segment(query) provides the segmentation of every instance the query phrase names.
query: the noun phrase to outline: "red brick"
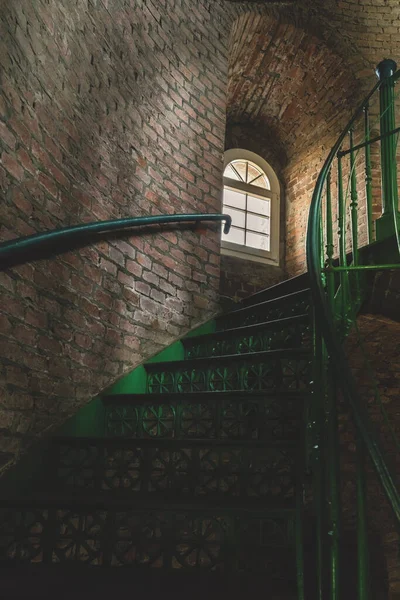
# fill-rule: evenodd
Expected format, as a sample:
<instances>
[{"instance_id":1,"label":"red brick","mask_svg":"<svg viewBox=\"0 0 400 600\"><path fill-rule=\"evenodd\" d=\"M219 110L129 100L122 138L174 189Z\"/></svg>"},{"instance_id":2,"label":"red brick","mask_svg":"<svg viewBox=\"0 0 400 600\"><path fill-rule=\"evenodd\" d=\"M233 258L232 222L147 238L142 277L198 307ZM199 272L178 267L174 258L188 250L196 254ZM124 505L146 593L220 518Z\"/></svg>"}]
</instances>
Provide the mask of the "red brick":
<instances>
[{"instance_id":1,"label":"red brick","mask_svg":"<svg viewBox=\"0 0 400 600\"><path fill-rule=\"evenodd\" d=\"M16 143L16 139L14 135L7 126L6 124L1 121L0 122L0 140L7 145L10 149L14 150Z\"/></svg>"},{"instance_id":2,"label":"red brick","mask_svg":"<svg viewBox=\"0 0 400 600\"><path fill-rule=\"evenodd\" d=\"M16 179L19 181L22 181L24 174L23 168L21 166L14 157L4 152L1 156L1 162L6 170Z\"/></svg>"},{"instance_id":3,"label":"red brick","mask_svg":"<svg viewBox=\"0 0 400 600\"><path fill-rule=\"evenodd\" d=\"M136 261L127 260L126 263L126 268L129 272L138 277L140 277L142 273L143 269L142 268Z\"/></svg>"},{"instance_id":4,"label":"red brick","mask_svg":"<svg viewBox=\"0 0 400 600\"><path fill-rule=\"evenodd\" d=\"M46 190L48 192L55 198L57 198L58 190L58 189L55 183L46 175L42 173L39 173L38 180Z\"/></svg>"}]
</instances>

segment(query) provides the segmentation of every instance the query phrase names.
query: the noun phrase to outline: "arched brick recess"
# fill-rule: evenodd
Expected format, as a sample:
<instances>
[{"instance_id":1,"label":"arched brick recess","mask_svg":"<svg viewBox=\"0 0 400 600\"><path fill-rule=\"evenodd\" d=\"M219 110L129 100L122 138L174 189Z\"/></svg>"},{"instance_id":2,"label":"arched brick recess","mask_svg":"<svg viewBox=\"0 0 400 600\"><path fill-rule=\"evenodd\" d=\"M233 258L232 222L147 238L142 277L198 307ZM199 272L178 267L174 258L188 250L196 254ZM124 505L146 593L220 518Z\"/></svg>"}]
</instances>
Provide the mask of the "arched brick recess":
<instances>
[{"instance_id":1,"label":"arched brick recess","mask_svg":"<svg viewBox=\"0 0 400 600\"><path fill-rule=\"evenodd\" d=\"M346 122L361 94L352 62L344 57L345 41L340 45L328 36L328 41L314 35L315 22L307 30L293 23L302 22L301 13L293 10L291 23L283 12L275 17L255 12L242 15L235 22L231 37L231 46L228 93L228 131L239 122L243 130L247 127L258 129L260 138L264 135L265 145L276 149L277 161L283 164L282 176L286 197L286 266L289 275L305 272L305 240L308 209L317 175L329 150Z\"/></svg>"}]
</instances>

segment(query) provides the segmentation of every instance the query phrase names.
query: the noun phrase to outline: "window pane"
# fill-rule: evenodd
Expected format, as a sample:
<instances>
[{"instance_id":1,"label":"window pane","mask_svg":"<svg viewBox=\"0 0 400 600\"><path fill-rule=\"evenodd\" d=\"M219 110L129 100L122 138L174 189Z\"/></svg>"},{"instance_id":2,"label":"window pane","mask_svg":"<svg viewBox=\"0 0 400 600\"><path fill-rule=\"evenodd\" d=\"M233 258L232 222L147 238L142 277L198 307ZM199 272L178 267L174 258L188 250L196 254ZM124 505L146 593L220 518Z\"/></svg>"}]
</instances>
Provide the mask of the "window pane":
<instances>
[{"instance_id":1,"label":"window pane","mask_svg":"<svg viewBox=\"0 0 400 600\"><path fill-rule=\"evenodd\" d=\"M225 168L224 175L226 177L227 177L231 178L235 180L240 180L240 179L237 174L233 169L231 165L230 164Z\"/></svg>"},{"instance_id":2,"label":"window pane","mask_svg":"<svg viewBox=\"0 0 400 600\"><path fill-rule=\"evenodd\" d=\"M225 213L229 214L232 218L232 225L243 228L245 228L245 219L246 213L231 208L231 207L224 205L223 208L224 213Z\"/></svg>"},{"instance_id":3,"label":"window pane","mask_svg":"<svg viewBox=\"0 0 400 600\"><path fill-rule=\"evenodd\" d=\"M247 216L247 223L246 228L254 231L269 235L270 231L270 219L266 217L255 215L248 213Z\"/></svg>"},{"instance_id":4,"label":"window pane","mask_svg":"<svg viewBox=\"0 0 400 600\"><path fill-rule=\"evenodd\" d=\"M248 199L247 208L250 212L254 212L261 215L270 216L270 199L262 199L248 195Z\"/></svg>"},{"instance_id":5,"label":"window pane","mask_svg":"<svg viewBox=\"0 0 400 600\"><path fill-rule=\"evenodd\" d=\"M264 173L257 167L253 164L252 163L248 163L248 176L247 183L250 183L261 175Z\"/></svg>"},{"instance_id":6,"label":"window pane","mask_svg":"<svg viewBox=\"0 0 400 600\"><path fill-rule=\"evenodd\" d=\"M261 187L261 188L269 190L271 189L269 179L265 176L267 175L263 175L250 183L253 185L257 187Z\"/></svg>"},{"instance_id":7,"label":"window pane","mask_svg":"<svg viewBox=\"0 0 400 600\"><path fill-rule=\"evenodd\" d=\"M243 182L247 182L246 181L247 161L243 160L235 160L230 163L234 170L238 173L240 177Z\"/></svg>"},{"instance_id":8,"label":"window pane","mask_svg":"<svg viewBox=\"0 0 400 600\"><path fill-rule=\"evenodd\" d=\"M223 204L227 205L242 209L244 210L246 206L246 194L228 189L224 187L223 200Z\"/></svg>"},{"instance_id":9,"label":"window pane","mask_svg":"<svg viewBox=\"0 0 400 600\"><path fill-rule=\"evenodd\" d=\"M231 227L231 228L228 234L226 234L222 233L222 240L225 240L234 243L244 245L245 243L245 233L243 229L239 229L235 227Z\"/></svg>"},{"instance_id":10,"label":"window pane","mask_svg":"<svg viewBox=\"0 0 400 600\"><path fill-rule=\"evenodd\" d=\"M267 251L270 251L270 237L268 236L250 232L246 232L246 245L250 247L259 249Z\"/></svg>"}]
</instances>

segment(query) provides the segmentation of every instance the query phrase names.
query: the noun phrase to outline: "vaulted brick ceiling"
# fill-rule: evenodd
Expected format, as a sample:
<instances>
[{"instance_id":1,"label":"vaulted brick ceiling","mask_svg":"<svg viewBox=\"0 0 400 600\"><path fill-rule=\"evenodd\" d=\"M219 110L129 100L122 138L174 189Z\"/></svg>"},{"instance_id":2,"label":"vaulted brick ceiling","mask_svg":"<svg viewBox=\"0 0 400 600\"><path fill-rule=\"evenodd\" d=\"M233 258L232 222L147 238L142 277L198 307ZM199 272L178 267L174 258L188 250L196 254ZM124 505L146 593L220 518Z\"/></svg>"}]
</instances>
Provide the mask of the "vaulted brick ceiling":
<instances>
[{"instance_id":1,"label":"vaulted brick ceiling","mask_svg":"<svg viewBox=\"0 0 400 600\"><path fill-rule=\"evenodd\" d=\"M288 157L306 150L316 138L323 138L333 128L342 110L347 107L355 86L353 74L344 61L323 42L303 29L293 25L280 23L275 18L254 14L247 14L237 20L231 37L230 74L228 92L228 122L252 124L265 132L265 136L283 147Z\"/></svg>"}]
</instances>

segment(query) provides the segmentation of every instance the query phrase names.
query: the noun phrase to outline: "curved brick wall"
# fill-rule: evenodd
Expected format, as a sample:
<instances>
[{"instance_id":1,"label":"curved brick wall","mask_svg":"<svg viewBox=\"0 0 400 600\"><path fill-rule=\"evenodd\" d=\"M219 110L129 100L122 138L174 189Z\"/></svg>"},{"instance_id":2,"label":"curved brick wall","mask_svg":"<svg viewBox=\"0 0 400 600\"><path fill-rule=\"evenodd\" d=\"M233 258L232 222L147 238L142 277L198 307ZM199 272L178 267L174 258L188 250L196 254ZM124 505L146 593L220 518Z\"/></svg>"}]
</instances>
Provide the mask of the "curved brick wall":
<instances>
[{"instance_id":1,"label":"curved brick wall","mask_svg":"<svg viewBox=\"0 0 400 600\"><path fill-rule=\"evenodd\" d=\"M2 198L0 206L1 240L69 224L144 214L219 211L222 161L225 130L225 93L227 74L227 13L221 2L189 1L169 3L154 1L91 0L87 2L10 0L2 3L0 57L2 71L0 93L0 182ZM217 310L219 275L219 233L215 227L207 227L195 233L190 231L128 236L123 240L107 241L53 259L25 265L0 274L1 298L1 350L0 449L4 463L35 436L71 414L121 375Z\"/></svg>"},{"instance_id":2,"label":"curved brick wall","mask_svg":"<svg viewBox=\"0 0 400 600\"><path fill-rule=\"evenodd\" d=\"M145 214L220 210L222 154L224 147L228 53L231 61L228 106L229 124L242 131L250 125L257 130L257 147L275 147L267 160L278 169L286 194L286 265L290 275L304 270L305 221L318 168L360 94L375 80L371 69L384 55L396 57L399 47L400 10L396 0L298 2L291 4L232 3L221 0L178 1L152 0L91 0L75 3L68 0L6 1L2 2L0 49L1 82L0 91L0 230L1 240L78 222ZM82 404L121 375L217 310L219 275L219 233L209 227L199 232L174 232L109 241L51 260L19 267L1 274L1 378L0 451L5 461L38 434L77 410Z\"/></svg>"}]
</instances>

